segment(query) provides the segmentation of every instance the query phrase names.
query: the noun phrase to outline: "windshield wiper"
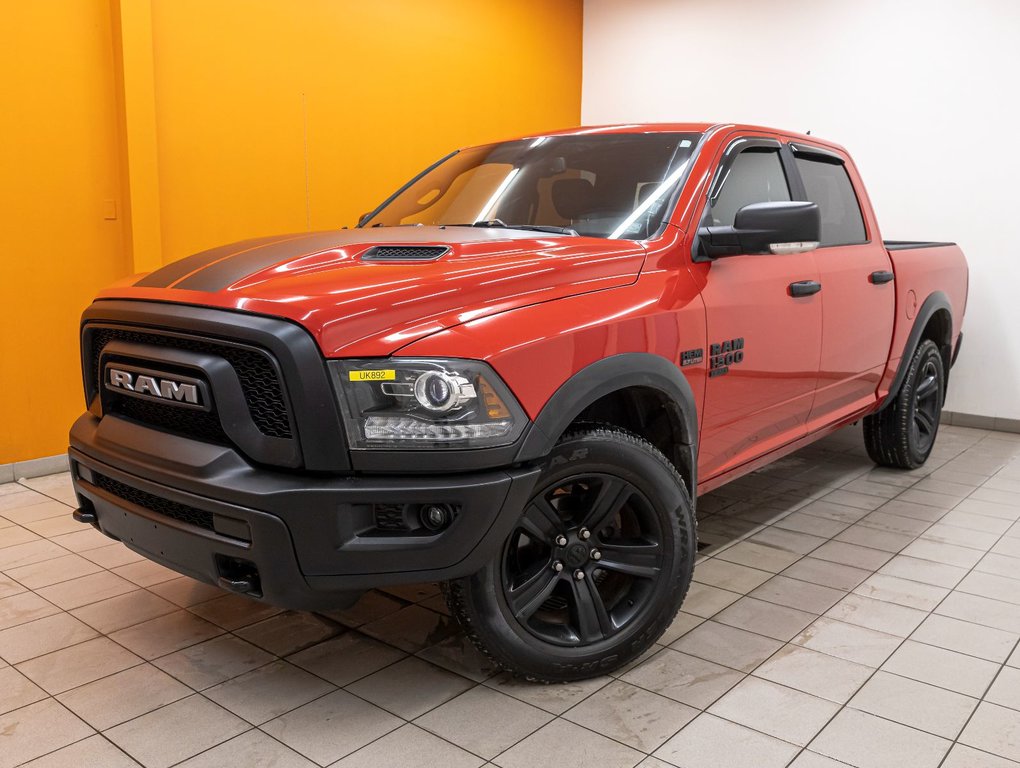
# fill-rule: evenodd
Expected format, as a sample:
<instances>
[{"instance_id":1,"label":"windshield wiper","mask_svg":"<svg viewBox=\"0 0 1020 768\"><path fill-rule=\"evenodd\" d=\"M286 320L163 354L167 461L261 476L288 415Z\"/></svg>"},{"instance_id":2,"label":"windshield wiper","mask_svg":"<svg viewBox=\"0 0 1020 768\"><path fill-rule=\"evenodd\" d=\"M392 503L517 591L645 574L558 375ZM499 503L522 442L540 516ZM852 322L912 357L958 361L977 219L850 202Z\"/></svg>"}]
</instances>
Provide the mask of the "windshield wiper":
<instances>
[{"instance_id":1,"label":"windshield wiper","mask_svg":"<svg viewBox=\"0 0 1020 768\"><path fill-rule=\"evenodd\" d=\"M549 225L525 224L508 224L499 219L490 219L471 223L448 224L442 226L455 226L489 228L502 228L544 232L574 236L579 236L578 232L572 228Z\"/></svg>"}]
</instances>

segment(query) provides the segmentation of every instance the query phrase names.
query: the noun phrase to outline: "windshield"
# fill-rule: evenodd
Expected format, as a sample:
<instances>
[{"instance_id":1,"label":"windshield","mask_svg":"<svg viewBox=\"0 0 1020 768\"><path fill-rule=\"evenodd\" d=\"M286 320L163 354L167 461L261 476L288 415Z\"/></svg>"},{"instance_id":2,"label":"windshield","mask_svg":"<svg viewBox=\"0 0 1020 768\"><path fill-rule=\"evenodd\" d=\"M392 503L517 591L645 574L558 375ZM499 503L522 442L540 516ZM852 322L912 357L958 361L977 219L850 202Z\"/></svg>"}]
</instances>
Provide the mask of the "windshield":
<instances>
[{"instance_id":1,"label":"windshield","mask_svg":"<svg viewBox=\"0 0 1020 768\"><path fill-rule=\"evenodd\" d=\"M631 134L574 135L539 137L471 148L452 155L406 187L361 225L369 227L408 225L484 226L532 229L607 238L644 239L657 233L700 135L696 133L639 133Z\"/></svg>"}]
</instances>

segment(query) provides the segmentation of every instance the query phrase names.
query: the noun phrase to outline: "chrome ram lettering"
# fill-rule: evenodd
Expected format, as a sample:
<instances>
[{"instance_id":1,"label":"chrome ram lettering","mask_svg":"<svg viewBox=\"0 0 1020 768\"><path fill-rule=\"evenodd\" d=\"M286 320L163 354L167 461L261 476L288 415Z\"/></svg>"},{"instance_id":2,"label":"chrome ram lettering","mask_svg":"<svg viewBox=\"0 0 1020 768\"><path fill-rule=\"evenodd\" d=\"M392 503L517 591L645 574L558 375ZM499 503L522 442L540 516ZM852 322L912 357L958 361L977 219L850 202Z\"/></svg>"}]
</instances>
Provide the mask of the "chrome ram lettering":
<instances>
[{"instance_id":1,"label":"chrome ram lettering","mask_svg":"<svg viewBox=\"0 0 1020 768\"><path fill-rule=\"evenodd\" d=\"M109 367L109 385L113 388L123 389L127 391L163 399L199 405L198 389L196 385L177 381L171 379L142 374L135 375L129 372Z\"/></svg>"}]
</instances>

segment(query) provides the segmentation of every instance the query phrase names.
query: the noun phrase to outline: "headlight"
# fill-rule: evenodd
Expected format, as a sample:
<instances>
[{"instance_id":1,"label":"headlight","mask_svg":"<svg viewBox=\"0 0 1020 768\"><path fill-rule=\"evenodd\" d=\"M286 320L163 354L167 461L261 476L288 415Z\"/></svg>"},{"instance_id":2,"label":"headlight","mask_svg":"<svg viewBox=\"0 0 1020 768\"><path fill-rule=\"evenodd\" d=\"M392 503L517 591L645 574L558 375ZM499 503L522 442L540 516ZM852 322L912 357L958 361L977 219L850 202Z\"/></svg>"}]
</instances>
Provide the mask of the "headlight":
<instances>
[{"instance_id":1,"label":"headlight","mask_svg":"<svg viewBox=\"0 0 1020 768\"><path fill-rule=\"evenodd\" d=\"M487 364L481 362L464 360L390 358L367 360L342 360L330 362L351 448L356 449L385 448L407 449L492 447L511 444L519 437L527 421L527 417L508 389Z\"/></svg>"}]
</instances>

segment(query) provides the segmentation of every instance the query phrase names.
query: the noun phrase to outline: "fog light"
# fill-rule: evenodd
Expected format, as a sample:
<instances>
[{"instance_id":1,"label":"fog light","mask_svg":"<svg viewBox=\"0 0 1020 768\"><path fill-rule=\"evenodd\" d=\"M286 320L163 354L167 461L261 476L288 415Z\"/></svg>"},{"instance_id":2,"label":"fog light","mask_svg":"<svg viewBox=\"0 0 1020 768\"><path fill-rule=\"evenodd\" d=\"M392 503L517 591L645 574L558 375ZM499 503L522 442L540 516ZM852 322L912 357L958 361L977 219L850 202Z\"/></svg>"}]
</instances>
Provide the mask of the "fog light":
<instances>
[{"instance_id":1,"label":"fog light","mask_svg":"<svg viewBox=\"0 0 1020 768\"><path fill-rule=\"evenodd\" d=\"M419 514L422 525L427 529L431 531L440 531L448 526L452 517L452 513L449 507L445 505L433 504L422 506Z\"/></svg>"}]
</instances>

